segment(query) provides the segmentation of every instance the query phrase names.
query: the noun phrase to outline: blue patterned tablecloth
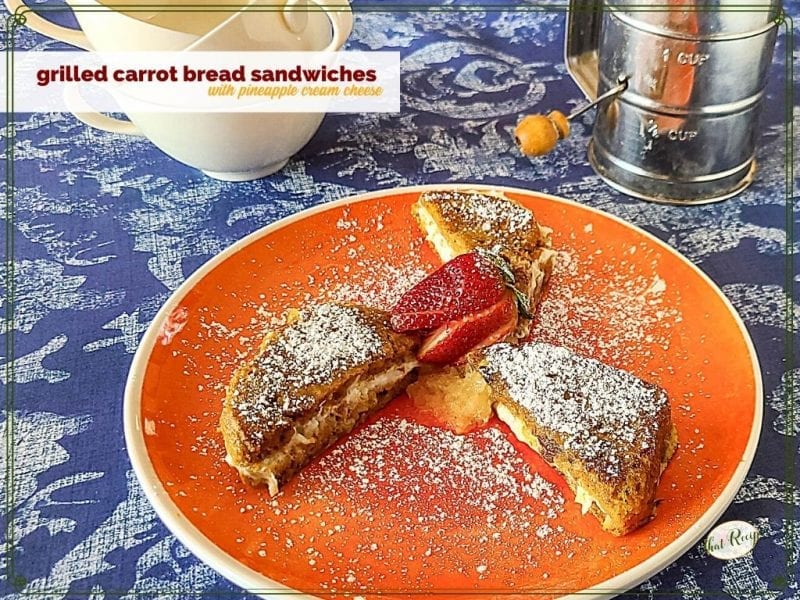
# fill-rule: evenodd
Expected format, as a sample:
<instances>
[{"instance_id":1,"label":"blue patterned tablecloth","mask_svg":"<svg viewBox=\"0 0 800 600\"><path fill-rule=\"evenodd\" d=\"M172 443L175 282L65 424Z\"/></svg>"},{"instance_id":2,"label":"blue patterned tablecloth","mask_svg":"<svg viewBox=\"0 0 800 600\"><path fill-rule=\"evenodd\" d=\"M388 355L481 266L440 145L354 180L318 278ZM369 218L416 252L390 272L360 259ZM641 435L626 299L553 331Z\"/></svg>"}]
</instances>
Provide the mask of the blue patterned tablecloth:
<instances>
[{"instance_id":1,"label":"blue patterned tablecloth","mask_svg":"<svg viewBox=\"0 0 800 600\"><path fill-rule=\"evenodd\" d=\"M790 465L797 457L798 422L786 400L796 375L797 348L787 347L786 290L800 281L794 258L798 251L796 206L787 207L787 157L786 93L787 66L799 56L788 32L800 34L797 23L782 26L770 75L758 157L760 168L755 184L733 200L701 207L660 206L632 200L606 187L590 169L585 156L593 112L575 122L573 135L544 160L532 162L515 151L511 133L520 114L579 105L584 99L564 70L563 55L564 12L507 12L472 8L456 14L436 12L389 13L358 11L349 49L401 51L403 107L399 115L329 115L311 142L281 172L262 180L239 184L215 181L166 157L145 140L104 133L83 125L70 114L20 114L0 134L14 149L13 179L3 182L4 215L13 215L6 229L4 280L13 263L15 294L11 302L3 285L2 309L14 314L1 325L9 342L0 358L0 381L15 394L0 423L4 440L12 422L15 460L10 474L7 447L0 454L7 476L1 504L5 548L0 549L0 597L154 597L174 589L228 595L245 594L190 554L164 527L143 495L129 464L122 433L122 394L134 350L157 309L186 277L206 260L249 232L304 208L363 191L410 184L466 181L521 186L561 195L610 212L647 229L682 252L713 278L741 313L754 340L763 370L765 415L761 440L752 469L722 520L741 519L756 524L762 536L752 555L727 562L708 557L701 543L637 589L641 597L798 598L798 535L793 519L800 501ZM13 39L15 49L53 49L60 46L24 28ZM800 305L791 297L787 307L796 324ZM785 8L797 16L799 3L792 0ZM13 382L5 367L13 356ZM5 569L13 551L15 572Z\"/></svg>"}]
</instances>

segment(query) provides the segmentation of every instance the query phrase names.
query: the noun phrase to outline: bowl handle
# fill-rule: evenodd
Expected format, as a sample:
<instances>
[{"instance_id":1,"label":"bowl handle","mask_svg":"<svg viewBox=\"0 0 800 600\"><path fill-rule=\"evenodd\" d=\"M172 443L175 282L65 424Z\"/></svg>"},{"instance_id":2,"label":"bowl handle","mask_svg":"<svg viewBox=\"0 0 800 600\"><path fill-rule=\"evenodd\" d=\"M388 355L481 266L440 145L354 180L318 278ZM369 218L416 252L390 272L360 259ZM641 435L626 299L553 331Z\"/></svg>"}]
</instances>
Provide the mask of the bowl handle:
<instances>
[{"instance_id":1,"label":"bowl handle","mask_svg":"<svg viewBox=\"0 0 800 600\"><path fill-rule=\"evenodd\" d=\"M144 137L144 135L135 124L128 120L119 119L105 115L93 109L86 101L80 93L79 85L73 85L65 86L64 97L67 108L73 113L78 120L92 127L109 132Z\"/></svg>"},{"instance_id":2,"label":"bowl handle","mask_svg":"<svg viewBox=\"0 0 800 600\"><path fill-rule=\"evenodd\" d=\"M56 40L87 50L93 49L85 34L80 30L61 26L43 18L26 5L23 0L4 0L5 5L10 13L14 14L19 20L33 30L41 34Z\"/></svg>"},{"instance_id":3,"label":"bowl handle","mask_svg":"<svg viewBox=\"0 0 800 600\"><path fill-rule=\"evenodd\" d=\"M284 23L290 32L297 34L301 33L306 28L308 21L308 0L286 0L282 15Z\"/></svg>"},{"instance_id":4,"label":"bowl handle","mask_svg":"<svg viewBox=\"0 0 800 600\"><path fill-rule=\"evenodd\" d=\"M325 11L331 21L333 32L331 43L321 52L328 52L340 50L352 32L353 24L353 15L349 3L345 0L314 0L315 3Z\"/></svg>"}]
</instances>

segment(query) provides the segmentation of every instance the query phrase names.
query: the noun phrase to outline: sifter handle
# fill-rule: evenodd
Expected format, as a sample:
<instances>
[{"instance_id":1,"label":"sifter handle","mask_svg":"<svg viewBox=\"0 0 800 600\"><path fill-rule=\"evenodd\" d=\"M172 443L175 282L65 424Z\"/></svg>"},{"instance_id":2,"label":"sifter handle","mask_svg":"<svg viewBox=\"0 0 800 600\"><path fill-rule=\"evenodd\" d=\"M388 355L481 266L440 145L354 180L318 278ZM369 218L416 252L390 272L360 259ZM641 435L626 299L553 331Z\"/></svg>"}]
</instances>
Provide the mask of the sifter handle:
<instances>
[{"instance_id":1,"label":"sifter handle","mask_svg":"<svg viewBox=\"0 0 800 600\"><path fill-rule=\"evenodd\" d=\"M588 104L577 109L567 116L557 110L551 112L547 115L536 114L523 117L518 124L515 130L515 142L525 156L541 156L553 150L559 140L567 137L570 132L570 121L603 102L624 92L628 86L628 76L620 76L617 80L618 84Z\"/></svg>"},{"instance_id":2,"label":"sifter handle","mask_svg":"<svg viewBox=\"0 0 800 600\"><path fill-rule=\"evenodd\" d=\"M618 84L588 104L574 111L566 117L569 121L581 115L599 104L624 92L628 86L628 76L620 76L617 80Z\"/></svg>"}]
</instances>

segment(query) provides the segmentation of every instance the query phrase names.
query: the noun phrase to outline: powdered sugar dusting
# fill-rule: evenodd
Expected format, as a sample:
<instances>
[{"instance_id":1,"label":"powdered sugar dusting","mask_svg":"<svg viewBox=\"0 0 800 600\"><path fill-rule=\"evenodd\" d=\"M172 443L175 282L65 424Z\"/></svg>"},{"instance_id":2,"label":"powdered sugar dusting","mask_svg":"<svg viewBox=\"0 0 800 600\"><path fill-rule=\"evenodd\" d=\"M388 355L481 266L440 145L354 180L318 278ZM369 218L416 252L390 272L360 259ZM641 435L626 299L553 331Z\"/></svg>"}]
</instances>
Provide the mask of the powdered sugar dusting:
<instances>
[{"instance_id":1,"label":"powdered sugar dusting","mask_svg":"<svg viewBox=\"0 0 800 600\"><path fill-rule=\"evenodd\" d=\"M621 477L626 456L649 450L656 445L659 420L658 415L668 407L666 394L661 389L647 383L628 373L591 359L581 357L564 348L541 343L518 345L498 344L485 350L486 364L482 369L491 376L499 377L512 400L530 415L541 426L564 435L563 447L609 478Z\"/></svg>"},{"instance_id":2,"label":"powdered sugar dusting","mask_svg":"<svg viewBox=\"0 0 800 600\"><path fill-rule=\"evenodd\" d=\"M285 491L272 500L267 510L277 519L273 531L289 530L296 510L304 506L321 506L318 531L308 549L308 567L315 572L332 575L324 587L331 591L339 589L358 590L358 585L379 587L382 579L393 576L411 562L419 569L417 577L424 578L426 569L446 568L477 576L491 576L491 562L486 562L487 554L500 553L507 557L519 552L519 572L531 572L536 566L536 556L546 551L557 557L579 539L555 522L565 508L565 500L556 486L539 474L522 458L503 433L494 428L481 429L464 436L399 417L383 417L354 432L308 468L299 473ZM346 573L330 567L347 558L337 545L337 537L348 533L346 523L359 523L363 542L348 549L353 567ZM510 530L523 540L530 540L530 547L509 547L505 537ZM413 555L401 555L397 539L415 539ZM357 559L365 554L380 560L382 568L377 572ZM471 549L465 556L450 553L454 546ZM339 506L347 506L347 520L338 515ZM407 582L411 590L415 581Z\"/></svg>"},{"instance_id":3,"label":"powdered sugar dusting","mask_svg":"<svg viewBox=\"0 0 800 600\"><path fill-rule=\"evenodd\" d=\"M382 338L361 310L353 307L330 304L323 304L303 311L297 322L286 328L276 340L268 345L256 360L253 367L232 391L232 405L241 420L248 425L261 428L272 428L304 410L307 404L313 404L314 399L303 392L304 388L327 383L339 374L378 357L383 347Z\"/></svg>"},{"instance_id":4,"label":"powdered sugar dusting","mask_svg":"<svg viewBox=\"0 0 800 600\"><path fill-rule=\"evenodd\" d=\"M411 262L399 266L379 260L374 262L362 277L356 282L347 280L343 278L330 278L322 282L320 292L322 297L335 301L356 303L388 309L395 305L403 293L415 285L430 273L430 269Z\"/></svg>"},{"instance_id":5,"label":"powdered sugar dusting","mask_svg":"<svg viewBox=\"0 0 800 600\"><path fill-rule=\"evenodd\" d=\"M404 419L380 420L354 434L324 457L317 468L300 477L299 487L320 491L338 485L349 497L363 497L377 491L399 509L420 507L418 523L442 523L452 516L448 509L462 510L466 507L477 509L476 513L490 524L508 526L509 522L497 523L499 509L519 504L524 513L522 521L513 524L521 527L537 513L552 519L563 510L564 500L556 488L532 470L499 430L492 428L483 429L473 435L457 435L447 430L420 424ZM442 497L442 490L461 489L458 499ZM527 512L526 505L535 501L537 511ZM508 518L519 519L520 514L508 513Z\"/></svg>"},{"instance_id":6,"label":"powdered sugar dusting","mask_svg":"<svg viewBox=\"0 0 800 600\"><path fill-rule=\"evenodd\" d=\"M621 253L612 256L599 252L587 252L579 258L576 251L561 247L551 279L531 329L530 339L566 346L582 355L594 357L605 362L626 367L635 360L644 362L651 357L652 349L671 350L677 359L679 350L673 347L672 332L683 319L674 302L664 303L664 295L667 291L667 283L656 271L649 277L641 275L641 267ZM629 248L629 256L635 253L637 246ZM639 256L649 250L640 247ZM651 263L656 265L656 256Z\"/></svg>"},{"instance_id":7,"label":"powdered sugar dusting","mask_svg":"<svg viewBox=\"0 0 800 600\"><path fill-rule=\"evenodd\" d=\"M464 223L470 230L503 231L513 234L531 228L535 223L532 212L526 208L513 202L508 202L502 193L492 194L477 192L451 191L437 191L423 194L425 200L435 202L446 219Z\"/></svg>"},{"instance_id":8,"label":"powdered sugar dusting","mask_svg":"<svg viewBox=\"0 0 800 600\"><path fill-rule=\"evenodd\" d=\"M304 310L324 302L350 303L387 309L393 306L402 294L436 268L421 259L419 250L425 243L422 236L412 237L404 236L403 244L391 239L384 244L380 256L367 252L363 240L363 234L381 234L385 228L384 221L391 213L391 207L368 218L354 216L346 205L338 216L328 252L346 256L346 260L324 265L322 260L301 277L286 277L271 291L261 290L242 301L238 315L252 315L243 323L241 318L221 317L214 305L199 307L191 317L198 320L200 331L195 339L180 337L180 347L173 350L173 357L183 356L187 362L185 371L189 374L194 368L191 355L210 339L219 341L215 373L204 373L204 388L223 394L231 374L236 368L254 356L259 343L264 335L286 324L287 309ZM281 269L285 259L278 256L275 268ZM321 257L326 256L321 246L316 249ZM263 265L254 263L254 269L262 269ZM396 255L404 256L398 263Z\"/></svg>"}]
</instances>

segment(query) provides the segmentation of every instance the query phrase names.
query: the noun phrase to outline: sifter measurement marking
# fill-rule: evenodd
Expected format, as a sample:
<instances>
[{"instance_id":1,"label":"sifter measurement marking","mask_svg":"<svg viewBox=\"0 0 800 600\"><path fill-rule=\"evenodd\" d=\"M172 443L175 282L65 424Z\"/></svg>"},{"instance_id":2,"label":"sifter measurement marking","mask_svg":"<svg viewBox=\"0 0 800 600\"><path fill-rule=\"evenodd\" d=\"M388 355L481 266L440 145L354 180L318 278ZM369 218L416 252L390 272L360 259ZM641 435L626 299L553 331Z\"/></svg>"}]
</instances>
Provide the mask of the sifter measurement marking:
<instances>
[{"instance_id":1,"label":"sifter measurement marking","mask_svg":"<svg viewBox=\"0 0 800 600\"><path fill-rule=\"evenodd\" d=\"M680 51L674 54L674 59L678 64L686 66L692 66L699 67L706 63L710 57L710 53L694 52L688 52ZM673 55L672 49L668 48L663 50L662 55L663 62L667 63Z\"/></svg>"},{"instance_id":2,"label":"sifter measurement marking","mask_svg":"<svg viewBox=\"0 0 800 600\"><path fill-rule=\"evenodd\" d=\"M686 141L690 141L696 137L699 131L695 130L671 129L666 134L667 140L682 142Z\"/></svg>"}]
</instances>

